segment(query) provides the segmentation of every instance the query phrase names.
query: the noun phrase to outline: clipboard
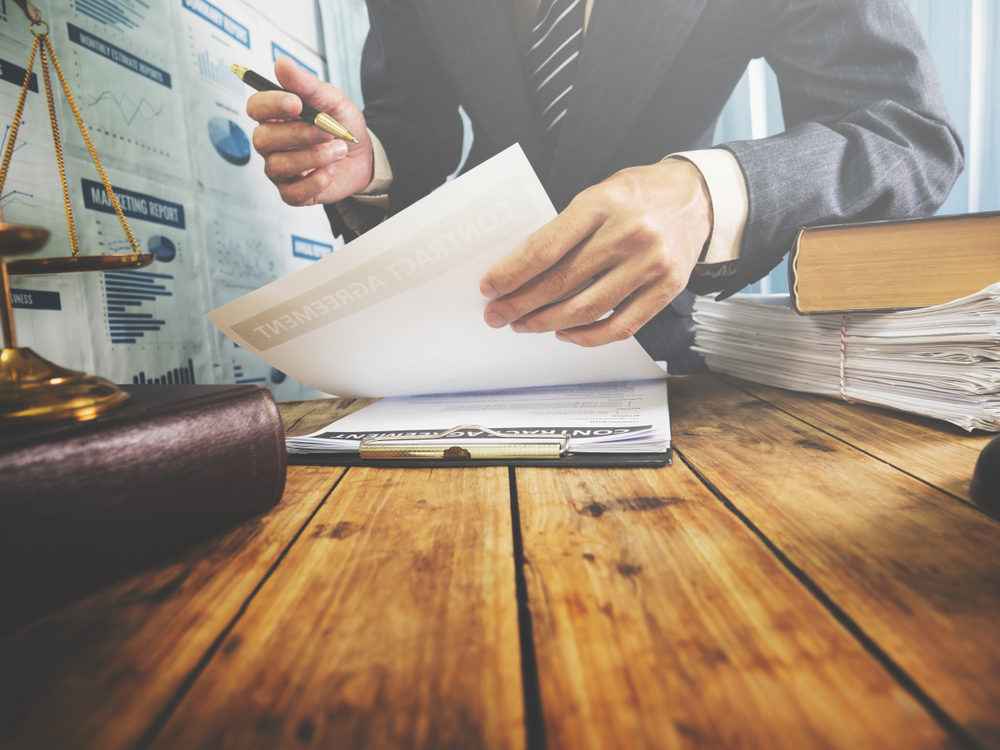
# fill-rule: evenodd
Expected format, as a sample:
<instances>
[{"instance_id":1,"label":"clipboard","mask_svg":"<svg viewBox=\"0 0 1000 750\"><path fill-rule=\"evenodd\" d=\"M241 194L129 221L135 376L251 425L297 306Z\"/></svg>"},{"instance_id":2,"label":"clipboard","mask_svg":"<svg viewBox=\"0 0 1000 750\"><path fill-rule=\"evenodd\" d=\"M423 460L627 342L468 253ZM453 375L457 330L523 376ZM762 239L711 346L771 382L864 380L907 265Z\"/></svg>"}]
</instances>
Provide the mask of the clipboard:
<instances>
[{"instance_id":1,"label":"clipboard","mask_svg":"<svg viewBox=\"0 0 1000 750\"><path fill-rule=\"evenodd\" d=\"M382 436L363 439L357 452L316 452L287 454L289 463L295 465L364 466L392 468L424 468L431 467L454 468L488 466L625 468L666 466L672 463L672 448L668 446L666 452L572 452L568 435L545 435L498 431L478 425L464 424L426 436ZM463 430L476 430L487 434L491 439L465 442L447 440L448 435Z\"/></svg>"}]
</instances>

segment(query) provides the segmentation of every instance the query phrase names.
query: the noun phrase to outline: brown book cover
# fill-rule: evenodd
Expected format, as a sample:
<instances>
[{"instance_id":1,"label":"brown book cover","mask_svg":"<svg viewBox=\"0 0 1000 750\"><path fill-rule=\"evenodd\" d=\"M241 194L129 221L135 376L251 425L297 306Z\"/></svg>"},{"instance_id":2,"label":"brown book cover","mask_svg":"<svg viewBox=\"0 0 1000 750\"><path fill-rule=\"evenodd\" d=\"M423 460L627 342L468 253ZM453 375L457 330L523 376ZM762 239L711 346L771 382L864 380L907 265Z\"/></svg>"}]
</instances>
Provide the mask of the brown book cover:
<instances>
[{"instance_id":1,"label":"brown book cover","mask_svg":"<svg viewBox=\"0 0 1000 750\"><path fill-rule=\"evenodd\" d=\"M0 601L0 633L36 614L178 552L278 503L284 487L287 459L282 422L274 399L269 390L253 385L124 385L131 397L126 404L92 421L0 425Z\"/></svg>"},{"instance_id":2,"label":"brown book cover","mask_svg":"<svg viewBox=\"0 0 1000 750\"><path fill-rule=\"evenodd\" d=\"M800 230L789 258L789 287L792 306L800 314L913 308L944 303L977 292L1000 279L1000 211L899 220L809 227Z\"/></svg>"}]
</instances>

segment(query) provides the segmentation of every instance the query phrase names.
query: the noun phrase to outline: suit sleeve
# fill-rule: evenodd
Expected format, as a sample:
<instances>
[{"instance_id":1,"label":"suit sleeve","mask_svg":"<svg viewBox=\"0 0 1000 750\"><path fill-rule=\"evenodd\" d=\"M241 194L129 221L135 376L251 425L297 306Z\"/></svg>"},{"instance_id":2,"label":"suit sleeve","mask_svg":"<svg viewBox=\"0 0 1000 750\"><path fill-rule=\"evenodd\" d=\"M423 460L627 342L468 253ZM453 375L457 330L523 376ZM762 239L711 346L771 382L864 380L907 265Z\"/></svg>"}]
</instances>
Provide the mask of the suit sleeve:
<instances>
[{"instance_id":1,"label":"suit sleeve","mask_svg":"<svg viewBox=\"0 0 1000 750\"><path fill-rule=\"evenodd\" d=\"M963 166L962 144L946 111L937 78L921 34L903 0L790 0L772 3L763 53L778 77L786 131L774 137L723 144L738 160L748 187L748 216L737 272L724 283L723 297L767 274L790 248L798 228L805 225L894 218L932 214L945 199Z\"/></svg>"},{"instance_id":2,"label":"suit sleeve","mask_svg":"<svg viewBox=\"0 0 1000 750\"><path fill-rule=\"evenodd\" d=\"M362 56L361 79L367 125L382 142L392 170L393 180L389 195L389 212L394 213L422 197L438 186L457 168L462 151L463 128L450 75L442 69L410 3L391 0L367 0L370 28Z\"/></svg>"}]
</instances>

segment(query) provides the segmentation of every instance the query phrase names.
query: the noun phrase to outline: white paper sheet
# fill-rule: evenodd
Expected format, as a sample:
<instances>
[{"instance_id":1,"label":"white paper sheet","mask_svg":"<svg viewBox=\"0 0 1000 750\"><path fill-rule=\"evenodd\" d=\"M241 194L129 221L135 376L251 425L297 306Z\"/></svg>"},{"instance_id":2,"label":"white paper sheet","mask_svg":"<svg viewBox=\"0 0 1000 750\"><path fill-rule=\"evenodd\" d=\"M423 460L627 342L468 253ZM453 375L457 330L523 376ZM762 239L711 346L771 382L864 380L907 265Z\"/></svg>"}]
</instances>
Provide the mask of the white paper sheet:
<instances>
[{"instance_id":1,"label":"white paper sheet","mask_svg":"<svg viewBox=\"0 0 1000 750\"><path fill-rule=\"evenodd\" d=\"M571 452L609 452L614 453L665 452L671 444L666 382L661 380L623 382L383 399L306 436L287 438L289 450L293 452L357 452L362 438L400 436L423 437L462 425L479 425L495 431L537 435L567 435ZM473 429L450 433L444 441L489 442L488 435Z\"/></svg>"},{"instance_id":2,"label":"white paper sheet","mask_svg":"<svg viewBox=\"0 0 1000 750\"><path fill-rule=\"evenodd\" d=\"M660 379L666 375L633 338L590 349L557 340L553 334L520 334L487 326L482 317L487 300L478 292L481 276L523 238L556 214L519 146L514 146L451 182L329 256L213 311L208 318L239 346L307 385L337 396L370 397L459 392L610 381Z\"/></svg>"}]
</instances>

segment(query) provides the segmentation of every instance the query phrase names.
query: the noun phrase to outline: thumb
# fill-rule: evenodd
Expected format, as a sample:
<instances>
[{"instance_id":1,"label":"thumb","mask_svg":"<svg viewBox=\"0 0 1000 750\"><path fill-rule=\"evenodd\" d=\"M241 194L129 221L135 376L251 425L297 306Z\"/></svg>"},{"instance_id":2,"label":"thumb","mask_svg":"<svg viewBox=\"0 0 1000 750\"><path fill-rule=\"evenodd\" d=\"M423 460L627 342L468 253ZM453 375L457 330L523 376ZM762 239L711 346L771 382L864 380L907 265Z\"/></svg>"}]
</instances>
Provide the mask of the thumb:
<instances>
[{"instance_id":1,"label":"thumb","mask_svg":"<svg viewBox=\"0 0 1000 750\"><path fill-rule=\"evenodd\" d=\"M274 68L277 81L282 88L297 95L304 101L321 111L334 115L341 109L348 100L342 92L332 85L322 81L301 67L289 57L283 56L275 61Z\"/></svg>"}]
</instances>

